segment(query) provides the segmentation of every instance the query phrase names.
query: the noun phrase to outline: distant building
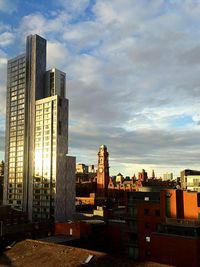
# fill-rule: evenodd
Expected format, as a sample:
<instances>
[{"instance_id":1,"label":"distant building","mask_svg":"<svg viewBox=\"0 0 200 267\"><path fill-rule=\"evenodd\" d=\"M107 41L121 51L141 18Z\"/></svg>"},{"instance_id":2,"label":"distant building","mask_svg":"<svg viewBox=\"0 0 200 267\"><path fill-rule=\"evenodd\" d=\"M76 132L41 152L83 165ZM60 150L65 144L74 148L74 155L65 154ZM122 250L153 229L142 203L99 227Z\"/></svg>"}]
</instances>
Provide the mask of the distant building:
<instances>
[{"instance_id":1,"label":"distant building","mask_svg":"<svg viewBox=\"0 0 200 267\"><path fill-rule=\"evenodd\" d=\"M89 165L88 168L88 172L91 173L96 173L96 170L94 165Z\"/></svg>"},{"instance_id":2,"label":"distant building","mask_svg":"<svg viewBox=\"0 0 200 267\"><path fill-rule=\"evenodd\" d=\"M175 188L177 184L175 181L164 181L160 179L155 178L155 173L153 169L152 173L152 177L148 178L147 172L143 169L138 175L138 180L135 174L131 178L128 176L124 177L120 172L115 176L109 177L109 160L107 147L105 145L101 145L99 149L98 156L98 166L97 173L87 172L89 173L84 173L85 164L77 164L76 183L76 203L91 203L91 205L98 202L100 204L98 200L103 199L107 199L109 204L112 203L112 205L125 205L126 201L126 192L139 191L157 191L163 189Z\"/></svg>"},{"instance_id":3,"label":"distant building","mask_svg":"<svg viewBox=\"0 0 200 267\"><path fill-rule=\"evenodd\" d=\"M192 191L196 191L200 192L200 171L193 170L187 169L182 171L181 170L180 180L181 184L181 188L184 189L190 190Z\"/></svg>"},{"instance_id":4,"label":"distant building","mask_svg":"<svg viewBox=\"0 0 200 267\"><path fill-rule=\"evenodd\" d=\"M138 173L138 182L139 184L143 182L146 182L148 180L148 176L147 173L143 168L142 171Z\"/></svg>"},{"instance_id":5,"label":"distant building","mask_svg":"<svg viewBox=\"0 0 200 267\"><path fill-rule=\"evenodd\" d=\"M167 173L169 172L163 174L163 180L165 181L169 180L173 180L173 173Z\"/></svg>"},{"instance_id":6,"label":"distant building","mask_svg":"<svg viewBox=\"0 0 200 267\"><path fill-rule=\"evenodd\" d=\"M155 179L155 172L156 171L152 170L152 174L151 178L154 179Z\"/></svg>"},{"instance_id":7,"label":"distant building","mask_svg":"<svg viewBox=\"0 0 200 267\"><path fill-rule=\"evenodd\" d=\"M88 166L84 164L80 163L79 163L77 164L76 165L76 173L88 173Z\"/></svg>"},{"instance_id":8,"label":"distant building","mask_svg":"<svg viewBox=\"0 0 200 267\"><path fill-rule=\"evenodd\" d=\"M115 181L117 183L123 183L124 179L123 175L120 173L119 172L116 176Z\"/></svg>"},{"instance_id":9,"label":"distant building","mask_svg":"<svg viewBox=\"0 0 200 267\"><path fill-rule=\"evenodd\" d=\"M70 219L75 209L74 201L75 195L75 158L67 156L68 150L68 101L65 97L65 73L54 68L46 72L46 40L37 35L31 35L27 37L25 53L8 61L7 82L7 100L6 123L6 140L5 163L4 194L4 204L8 204L15 208L28 214L29 220L35 221L60 220Z\"/></svg>"}]
</instances>

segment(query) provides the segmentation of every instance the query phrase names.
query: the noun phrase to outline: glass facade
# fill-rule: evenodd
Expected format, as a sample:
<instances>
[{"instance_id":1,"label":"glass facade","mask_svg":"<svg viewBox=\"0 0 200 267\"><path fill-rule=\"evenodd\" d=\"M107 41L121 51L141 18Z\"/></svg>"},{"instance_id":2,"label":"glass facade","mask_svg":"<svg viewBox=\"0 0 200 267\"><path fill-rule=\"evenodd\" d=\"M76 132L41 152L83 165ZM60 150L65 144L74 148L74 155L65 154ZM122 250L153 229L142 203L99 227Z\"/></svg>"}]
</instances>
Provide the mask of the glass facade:
<instances>
[{"instance_id":1,"label":"glass facade","mask_svg":"<svg viewBox=\"0 0 200 267\"><path fill-rule=\"evenodd\" d=\"M9 204L13 208L26 212L30 221L46 221L54 218L62 220L67 216L71 216L74 211L73 205L74 201L75 187L73 181L69 177L74 177L74 173L75 159L66 155L68 151L68 101L65 97L65 73L54 68L46 72L46 40L37 35L29 35L27 38L25 54L16 57L8 61L7 78L7 100L6 123L6 142L3 204ZM70 190L68 190L68 184L70 184ZM66 204L70 202L70 206Z\"/></svg>"},{"instance_id":2,"label":"glass facade","mask_svg":"<svg viewBox=\"0 0 200 267\"><path fill-rule=\"evenodd\" d=\"M26 74L25 63L25 56L21 56L8 62L8 68L7 85L8 87L7 100L9 104L8 117L9 128L8 139L8 200L8 204L10 204L14 207L18 209L22 210L23 200L23 185L24 163L24 141L25 119L25 81Z\"/></svg>"},{"instance_id":3,"label":"glass facade","mask_svg":"<svg viewBox=\"0 0 200 267\"><path fill-rule=\"evenodd\" d=\"M57 138L57 99L55 96L54 98L50 97L45 100L36 102L35 137L35 154L34 169L33 192L33 219L37 220L48 219L53 216L54 212L54 207L56 179L56 152L57 146L56 142Z\"/></svg>"},{"instance_id":4,"label":"glass facade","mask_svg":"<svg viewBox=\"0 0 200 267\"><path fill-rule=\"evenodd\" d=\"M46 92L46 96L51 96L58 95L64 98L65 98L65 89L66 85L65 82L66 78L66 74L63 72L57 69L54 68L46 72L45 78L46 80L46 86L45 90Z\"/></svg>"}]
</instances>

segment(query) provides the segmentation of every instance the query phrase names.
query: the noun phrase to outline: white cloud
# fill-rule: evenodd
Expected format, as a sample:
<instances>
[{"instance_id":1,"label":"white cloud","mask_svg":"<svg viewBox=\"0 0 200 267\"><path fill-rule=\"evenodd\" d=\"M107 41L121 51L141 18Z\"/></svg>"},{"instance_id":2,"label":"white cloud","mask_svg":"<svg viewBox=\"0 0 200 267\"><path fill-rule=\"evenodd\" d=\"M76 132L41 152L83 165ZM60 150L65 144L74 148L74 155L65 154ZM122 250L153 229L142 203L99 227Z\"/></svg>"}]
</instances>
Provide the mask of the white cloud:
<instances>
[{"instance_id":1,"label":"white cloud","mask_svg":"<svg viewBox=\"0 0 200 267\"><path fill-rule=\"evenodd\" d=\"M45 33L46 25L46 20L44 16L42 14L38 13L34 13L26 16L22 18L21 24L19 29L18 32L23 35L23 39L24 41L24 37L30 34L34 34L36 33L40 35L42 35Z\"/></svg>"},{"instance_id":2,"label":"white cloud","mask_svg":"<svg viewBox=\"0 0 200 267\"><path fill-rule=\"evenodd\" d=\"M58 0L57 3L58 3L62 6L64 7L67 12L73 14L71 15L76 16L85 11L85 10L89 4L90 1L88 0L72 0L74 1L68 0Z\"/></svg>"},{"instance_id":3,"label":"white cloud","mask_svg":"<svg viewBox=\"0 0 200 267\"><path fill-rule=\"evenodd\" d=\"M23 17L20 24L19 28L17 30L17 35L21 35L21 39L22 37L24 42L25 37L30 34L37 34L47 38L48 36L56 41L57 37L58 37L62 36L65 27L68 21L69 17L64 11L60 11L53 15L55 16L50 18L39 12L34 13Z\"/></svg>"},{"instance_id":4,"label":"white cloud","mask_svg":"<svg viewBox=\"0 0 200 267\"><path fill-rule=\"evenodd\" d=\"M90 85L96 82L96 84L99 80L101 76L101 70L102 70L101 66L101 62L96 57L84 54L75 59L75 60L72 64L71 69L71 73L75 79L80 81L84 83L82 84Z\"/></svg>"},{"instance_id":5,"label":"white cloud","mask_svg":"<svg viewBox=\"0 0 200 267\"><path fill-rule=\"evenodd\" d=\"M13 43L13 42L15 38L14 34L10 32L5 32L1 34L0 35L0 46L2 47L7 46Z\"/></svg>"},{"instance_id":6,"label":"white cloud","mask_svg":"<svg viewBox=\"0 0 200 267\"><path fill-rule=\"evenodd\" d=\"M18 0L0 0L0 11L11 14L12 13L17 10Z\"/></svg>"},{"instance_id":7,"label":"white cloud","mask_svg":"<svg viewBox=\"0 0 200 267\"><path fill-rule=\"evenodd\" d=\"M40 34L48 40L48 67L57 67L67 72L68 82L68 93L70 100L71 126L70 131L70 143L78 159L87 159L83 154L88 155L88 164L95 161L98 145L105 142L108 146L113 165L118 165L130 174L134 172L134 168L146 167L150 170L153 166L162 170L167 170L167 166L172 167L177 170L177 166L194 166L200 150L199 130L200 98L200 81L199 77L200 69L199 25L200 21L199 11L200 1L172 1L156 0L152 1L142 0L117 0L113 1L97 0L92 5L89 0L63 1L57 2L57 9L44 12L36 12L25 16L21 19L19 27L13 30L9 27L2 30L2 37L3 50L13 40L11 34L15 33L24 41L26 35L33 33ZM0 59L3 64L2 80L5 73L4 64L7 57L6 53ZM182 125L180 129L178 124L182 118L187 120ZM22 41L17 44L21 50Z\"/></svg>"},{"instance_id":8,"label":"white cloud","mask_svg":"<svg viewBox=\"0 0 200 267\"><path fill-rule=\"evenodd\" d=\"M58 42L48 42L47 45L47 60L48 66L49 68L56 67L61 69L65 66L67 61L69 61L70 57L70 55L67 48L62 44Z\"/></svg>"}]
</instances>

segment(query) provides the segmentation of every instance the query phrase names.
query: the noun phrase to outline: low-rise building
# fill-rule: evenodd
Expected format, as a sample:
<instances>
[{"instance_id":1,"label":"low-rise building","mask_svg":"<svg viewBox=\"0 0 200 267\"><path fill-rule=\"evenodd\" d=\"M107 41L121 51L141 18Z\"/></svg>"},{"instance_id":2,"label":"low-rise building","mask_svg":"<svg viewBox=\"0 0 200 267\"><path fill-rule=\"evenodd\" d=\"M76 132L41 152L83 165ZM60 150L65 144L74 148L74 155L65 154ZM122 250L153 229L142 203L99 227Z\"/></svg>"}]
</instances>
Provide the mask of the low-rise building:
<instances>
[{"instance_id":1,"label":"low-rise building","mask_svg":"<svg viewBox=\"0 0 200 267\"><path fill-rule=\"evenodd\" d=\"M184 189L190 190L192 191L196 191L200 192L200 171L192 170L188 169L184 169L186 170L181 171L181 188Z\"/></svg>"},{"instance_id":2,"label":"low-rise building","mask_svg":"<svg viewBox=\"0 0 200 267\"><path fill-rule=\"evenodd\" d=\"M88 173L88 166L84 164L80 163L79 163L77 164L76 165L76 173Z\"/></svg>"},{"instance_id":3,"label":"low-rise building","mask_svg":"<svg viewBox=\"0 0 200 267\"><path fill-rule=\"evenodd\" d=\"M190 266L195 267L199 266L200 258L198 251L200 250L200 193L173 189L168 189L155 192L128 192L127 197L127 213L128 241L127 252L130 257L140 260L147 260L184 267ZM190 251L188 254L188 247Z\"/></svg>"}]
</instances>

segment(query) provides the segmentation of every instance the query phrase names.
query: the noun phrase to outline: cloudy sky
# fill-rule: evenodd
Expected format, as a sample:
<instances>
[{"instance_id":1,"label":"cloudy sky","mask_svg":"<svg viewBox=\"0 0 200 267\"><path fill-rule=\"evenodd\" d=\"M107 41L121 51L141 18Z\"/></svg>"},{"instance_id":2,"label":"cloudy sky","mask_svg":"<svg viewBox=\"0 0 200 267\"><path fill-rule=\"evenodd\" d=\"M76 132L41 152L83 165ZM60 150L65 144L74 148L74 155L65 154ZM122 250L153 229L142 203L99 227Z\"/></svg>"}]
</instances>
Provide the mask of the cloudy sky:
<instances>
[{"instance_id":1,"label":"cloudy sky","mask_svg":"<svg viewBox=\"0 0 200 267\"><path fill-rule=\"evenodd\" d=\"M200 0L56 0L0 0L0 127L0 157L4 157L6 75L7 59L25 51L25 37L29 34L39 34L48 40L48 68L55 66L67 73L67 95L70 101L70 119L69 138L70 154L77 156L77 162L88 164L96 164L99 144L106 144L110 155L110 171L112 175L116 174L120 171L123 175L133 175L143 168L151 174L153 168L158 177L167 171L178 175L183 168L200 169Z\"/></svg>"}]
</instances>

